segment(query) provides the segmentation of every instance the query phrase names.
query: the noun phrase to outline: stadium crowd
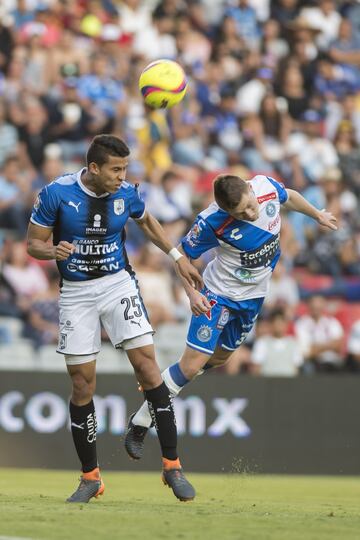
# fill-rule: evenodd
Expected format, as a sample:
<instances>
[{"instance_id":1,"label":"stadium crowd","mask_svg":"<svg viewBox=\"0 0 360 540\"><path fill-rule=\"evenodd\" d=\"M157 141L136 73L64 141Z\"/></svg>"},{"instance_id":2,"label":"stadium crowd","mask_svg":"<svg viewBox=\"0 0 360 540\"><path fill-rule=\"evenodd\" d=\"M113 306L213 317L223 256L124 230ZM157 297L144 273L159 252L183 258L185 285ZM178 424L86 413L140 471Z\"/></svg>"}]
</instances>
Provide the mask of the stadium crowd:
<instances>
[{"instance_id":1,"label":"stadium crowd","mask_svg":"<svg viewBox=\"0 0 360 540\"><path fill-rule=\"evenodd\" d=\"M54 263L29 259L24 241L31 208L39 190L61 173L81 169L89 140L98 133L113 133L125 138L131 149L128 181L139 182L148 209L163 225L175 245L188 228L195 214L212 200L212 180L220 171L229 170L246 179L261 172L282 181L286 187L297 189L318 208L327 208L337 216L339 227L335 233L328 232L302 214L283 214L282 237L282 258L275 271L263 314L246 343L235 353L225 371L272 375L324 372L360 372L360 232L359 209L360 185L360 1L240 0L2 0L0 10L0 345L14 340L6 320L21 320L21 339L31 340L35 349L57 341L58 305L58 274ZM189 316L187 299L164 255L147 243L134 223L127 230L128 254L137 272L153 326L186 321ZM184 102L167 112L145 108L136 82L145 64L161 57L177 60L186 69L189 85Z\"/></svg>"}]
</instances>

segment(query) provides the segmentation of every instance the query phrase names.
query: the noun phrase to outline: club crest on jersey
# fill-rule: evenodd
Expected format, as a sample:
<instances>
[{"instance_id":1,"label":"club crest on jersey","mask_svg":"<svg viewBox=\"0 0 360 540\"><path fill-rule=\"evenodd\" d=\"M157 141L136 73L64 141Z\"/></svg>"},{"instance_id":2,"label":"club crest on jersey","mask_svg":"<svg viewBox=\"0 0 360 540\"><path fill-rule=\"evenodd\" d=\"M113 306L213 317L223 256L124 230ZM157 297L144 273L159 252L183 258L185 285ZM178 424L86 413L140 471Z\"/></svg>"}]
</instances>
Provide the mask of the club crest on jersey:
<instances>
[{"instance_id":1,"label":"club crest on jersey","mask_svg":"<svg viewBox=\"0 0 360 540\"><path fill-rule=\"evenodd\" d=\"M276 212L276 207L274 203L270 202L266 204L266 213L268 217L274 217Z\"/></svg>"},{"instance_id":2,"label":"club crest on jersey","mask_svg":"<svg viewBox=\"0 0 360 540\"><path fill-rule=\"evenodd\" d=\"M37 195L36 199L34 203L34 208L36 212L39 208L41 204L41 200L40 195Z\"/></svg>"},{"instance_id":3,"label":"club crest on jersey","mask_svg":"<svg viewBox=\"0 0 360 540\"><path fill-rule=\"evenodd\" d=\"M124 212L125 208L124 199L120 198L122 199L118 199L114 200L114 211L116 215L120 215Z\"/></svg>"},{"instance_id":4,"label":"club crest on jersey","mask_svg":"<svg viewBox=\"0 0 360 540\"><path fill-rule=\"evenodd\" d=\"M201 325L197 332L197 337L199 341L203 342L207 342L211 339L212 335L212 328L206 325Z\"/></svg>"}]
</instances>

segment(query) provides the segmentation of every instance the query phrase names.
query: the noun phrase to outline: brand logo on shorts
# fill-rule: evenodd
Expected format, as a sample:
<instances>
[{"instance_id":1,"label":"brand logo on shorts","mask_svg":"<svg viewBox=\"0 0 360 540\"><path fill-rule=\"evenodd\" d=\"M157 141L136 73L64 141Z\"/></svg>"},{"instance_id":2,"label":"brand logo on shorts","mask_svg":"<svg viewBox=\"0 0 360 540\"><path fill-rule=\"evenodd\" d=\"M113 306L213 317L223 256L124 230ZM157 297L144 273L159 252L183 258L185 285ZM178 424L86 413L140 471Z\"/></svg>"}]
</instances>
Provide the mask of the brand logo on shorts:
<instances>
[{"instance_id":1,"label":"brand logo on shorts","mask_svg":"<svg viewBox=\"0 0 360 540\"><path fill-rule=\"evenodd\" d=\"M209 326L205 325L201 325L197 332L197 337L199 341L203 342L207 342L211 339L212 335L212 330Z\"/></svg>"},{"instance_id":2,"label":"brand logo on shorts","mask_svg":"<svg viewBox=\"0 0 360 540\"><path fill-rule=\"evenodd\" d=\"M276 212L276 207L274 203L270 202L266 205L266 213L268 217L274 217Z\"/></svg>"},{"instance_id":3,"label":"brand logo on shorts","mask_svg":"<svg viewBox=\"0 0 360 540\"><path fill-rule=\"evenodd\" d=\"M217 324L217 328L220 329L224 328L224 326L228 323L230 314L229 310L225 307L223 307L219 318Z\"/></svg>"},{"instance_id":4,"label":"brand logo on shorts","mask_svg":"<svg viewBox=\"0 0 360 540\"><path fill-rule=\"evenodd\" d=\"M121 215L124 211L125 210L124 199L118 199L114 200L114 211L116 215Z\"/></svg>"},{"instance_id":5,"label":"brand logo on shorts","mask_svg":"<svg viewBox=\"0 0 360 540\"><path fill-rule=\"evenodd\" d=\"M60 333L59 342L59 347L58 345L59 350L64 350L66 348L67 342L67 335L63 333Z\"/></svg>"},{"instance_id":6,"label":"brand logo on shorts","mask_svg":"<svg viewBox=\"0 0 360 540\"><path fill-rule=\"evenodd\" d=\"M215 306L217 303L217 301L213 299L211 299L210 301L209 299L210 309L205 314L206 318L209 320L213 319L212 318L211 311L214 305Z\"/></svg>"}]
</instances>

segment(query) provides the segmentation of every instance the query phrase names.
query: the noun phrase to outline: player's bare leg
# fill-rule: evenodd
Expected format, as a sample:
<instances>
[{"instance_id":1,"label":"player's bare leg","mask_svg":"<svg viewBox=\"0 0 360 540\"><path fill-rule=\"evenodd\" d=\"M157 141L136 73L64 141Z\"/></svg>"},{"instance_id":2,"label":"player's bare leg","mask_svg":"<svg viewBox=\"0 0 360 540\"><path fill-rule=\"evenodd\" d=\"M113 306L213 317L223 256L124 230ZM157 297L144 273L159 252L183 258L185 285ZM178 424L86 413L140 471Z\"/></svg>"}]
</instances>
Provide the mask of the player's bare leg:
<instances>
[{"instance_id":1,"label":"player's bare leg","mask_svg":"<svg viewBox=\"0 0 360 540\"><path fill-rule=\"evenodd\" d=\"M173 365L166 369L162 374L163 379L170 391L172 397L176 397L181 392L182 388L197 376L203 374L205 370L215 367L219 367L225 364L231 355L233 351L227 351L218 346L211 356L186 346L185 351L179 363ZM145 436L152 423L152 419L147 406L145 402L135 414L130 417L127 433L125 439L125 447L128 454L134 459L141 459L143 452Z\"/></svg>"},{"instance_id":2,"label":"player's bare leg","mask_svg":"<svg viewBox=\"0 0 360 540\"><path fill-rule=\"evenodd\" d=\"M105 487L100 475L97 457L96 446L96 436L97 424L95 410L93 400L96 384L96 369L95 360L83 364L73 365L68 365L67 368L72 381L72 392L70 404L71 430L76 450L82 466L82 474L80 479L80 483L77 489L67 500L67 502L78 503L87 503L93 497L97 497L103 494Z\"/></svg>"},{"instance_id":3,"label":"player's bare leg","mask_svg":"<svg viewBox=\"0 0 360 540\"><path fill-rule=\"evenodd\" d=\"M195 496L195 491L191 484L187 481L184 475L177 452L177 432L171 394L167 386L163 380L158 366L155 360L154 345L147 345L140 347L126 350L129 359L134 368L137 379L143 388L150 419L154 423L158 436L161 448L162 455L163 469L162 479L165 484L171 487L176 497L183 501L192 500Z\"/></svg>"}]
</instances>

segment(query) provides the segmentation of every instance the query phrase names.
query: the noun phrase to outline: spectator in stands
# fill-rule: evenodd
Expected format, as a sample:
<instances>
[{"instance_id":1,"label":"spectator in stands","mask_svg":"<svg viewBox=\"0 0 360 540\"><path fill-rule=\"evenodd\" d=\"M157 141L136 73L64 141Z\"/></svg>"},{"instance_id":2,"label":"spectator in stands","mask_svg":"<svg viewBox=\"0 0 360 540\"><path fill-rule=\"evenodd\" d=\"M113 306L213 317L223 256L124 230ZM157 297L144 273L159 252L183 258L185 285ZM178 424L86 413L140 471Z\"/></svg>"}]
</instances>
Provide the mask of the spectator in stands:
<instances>
[{"instance_id":1,"label":"spectator in stands","mask_svg":"<svg viewBox=\"0 0 360 540\"><path fill-rule=\"evenodd\" d=\"M6 116L6 101L0 96L0 167L3 165L7 157L8 157L16 152L18 143L18 134L16 128L12 124L7 121Z\"/></svg>"},{"instance_id":2,"label":"spectator in stands","mask_svg":"<svg viewBox=\"0 0 360 540\"><path fill-rule=\"evenodd\" d=\"M299 288L296 281L287 271L284 262L280 260L274 270L270 284L268 293L265 298L264 307L270 311L272 311L277 308L281 308L286 316L288 320L292 320L295 314L295 310L299 302Z\"/></svg>"},{"instance_id":3,"label":"spectator in stands","mask_svg":"<svg viewBox=\"0 0 360 540\"><path fill-rule=\"evenodd\" d=\"M340 122L336 135L334 143L339 157L339 166L343 174L344 180L346 184L357 196L359 199L360 193L360 149L357 143L354 127L349 120L344 120Z\"/></svg>"},{"instance_id":4,"label":"spectator in stands","mask_svg":"<svg viewBox=\"0 0 360 540\"><path fill-rule=\"evenodd\" d=\"M347 346L346 370L351 372L360 373L360 320L358 320L351 327L348 339Z\"/></svg>"},{"instance_id":5,"label":"spectator in stands","mask_svg":"<svg viewBox=\"0 0 360 540\"><path fill-rule=\"evenodd\" d=\"M343 368L344 360L342 352L344 331L339 321L334 317L328 315L326 309L326 301L323 296L315 295L309 299L308 304L309 313L300 317L295 323L295 334L299 341L305 361L304 368L304 373L321 372L336 372Z\"/></svg>"},{"instance_id":6,"label":"spectator in stands","mask_svg":"<svg viewBox=\"0 0 360 540\"><path fill-rule=\"evenodd\" d=\"M140 183L146 201L163 222L169 236L176 243L187 219L191 220L191 207L204 207L211 202L211 184L217 172L228 170L248 179L258 172L270 175L301 192L312 203L321 208L330 203L339 220L339 230L331 237L295 212L283 216L281 240L283 275L279 279L276 295L270 290L270 307L281 305L289 315L296 309L295 293L291 309L283 304L283 291L297 275L293 268L301 265L306 273L327 273L329 283L323 294L339 296L353 303L359 298L360 192L360 3L355 0L273 0L176 0L147 1L143 0L64 1L6 0L0 7L0 234L11 253L13 237L23 239L30 206L38 191L61 172L74 170L86 147L87 138L104 131L125 135L131 146L132 159L127 178L129 182ZM148 59L166 55L175 59L185 68L189 83L185 100L168 111L147 109L138 88L138 78ZM128 223L129 255L135 259L147 243L135 223ZM242 352L233 356L227 370L234 372L246 370L248 351L242 346ZM18 312L15 293L2 275L0 297ZM177 306L173 318L181 318ZM146 273L147 257L141 268ZM155 273L150 260L149 274ZM175 291L175 303L181 305Z\"/></svg>"},{"instance_id":7,"label":"spectator in stands","mask_svg":"<svg viewBox=\"0 0 360 540\"><path fill-rule=\"evenodd\" d=\"M13 231L18 237L24 237L27 227L27 223L28 217L26 205L26 200L30 192L30 185L27 181L26 177L20 173L20 166L18 156L7 156L0 171L0 229L3 228Z\"/></svg>"},{"instance_id":8,"label":"spectator in stands","mask_svg":"<svg viewBox=\"0 0 360 540\"><path fill-rule=\"evenodd\" d=\"M297 375L303 362L303 358L300 345L295 337L287 334L288 324L289 322L283 310L278 309L271 312L269 316L270 330L270 334L257 340L252 351L251 358L252 365L251 370L253 374L269 376L282 376L289 377Z\"/></svg>"},{"instance_id":9,"label":"spectator in stands","mask_svg":"<svg viewBox=\"0 0 360 540\"><path fill-rule=\"evenodd\" d=\"M38 349L42 345L53 343L57 343L58 339L59 311L58 305L59 289L59 275L57 269L52 266L47 269L46 273L48 281L48 287L44 290L32 296L31 300L28 306L26 326L24 332L24 337L30 338L33 342L34 349Z\"/></svg>"},{"instance_id":10,"label":"spectator in stands","mask_svg":"<svg viewBox=\"0 0 360 540\"><path fill-rule=\"evenodd\" d=\"M165 322L175 322L176 305L171 277L169 272L164 267L164 260L161 252L156 248L151 248L147 245L142 249L136 265L137 271L137 275L140 285L143 298L150 318L151 324L154 328Z\"/></svg>"},{"instance_id":11,"label":"spectator in stands","mask_svg":"<svg viewBox=\"0 0 360 540\"><path fill-rule=\"evenodd\" d=\"M37 264L28 256L25 243L22 241L13 242L12 248L8 257L8 260L4 262L3 269L3 275L15 292L18 297L23 297L30 300L36 294L44 293L48 288L48 281L46 275L40 266Z\"/></svg>"}]
</instances>

